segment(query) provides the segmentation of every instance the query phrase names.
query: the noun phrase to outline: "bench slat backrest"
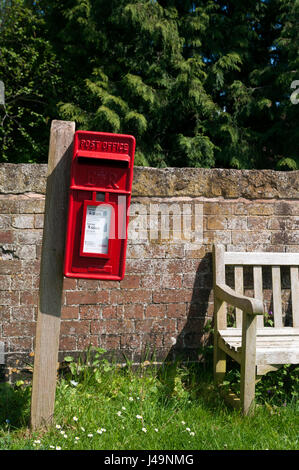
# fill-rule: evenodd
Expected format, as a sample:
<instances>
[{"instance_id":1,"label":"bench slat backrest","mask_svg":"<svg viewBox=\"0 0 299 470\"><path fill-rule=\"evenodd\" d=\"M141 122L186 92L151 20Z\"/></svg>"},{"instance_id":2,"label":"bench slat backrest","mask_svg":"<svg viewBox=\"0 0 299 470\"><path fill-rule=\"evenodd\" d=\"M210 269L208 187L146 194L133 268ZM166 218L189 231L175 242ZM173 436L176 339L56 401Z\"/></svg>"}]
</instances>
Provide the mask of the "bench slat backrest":
<instances>
[{"instance_id":1,"label":"bench slat backrest","mask_svg":"<svg viewBox=\"0 0 299 470\"><path fill-rule=\"evenodd\" d=\"M254 288L254 297L263 301L263 288L262 271L262 267L260 266L254 266L253 268ZM264 319L262 315L258 315L257 320L257 327L261 329L264 325Z\"/></svg>"},{"instance_id":2,"label":"bench slat backrest","mask_svg":"<svg viewBox=\"0 0 299 470\"><path fill-rule=\"evenodd\" d=\"M225 265L255 265L290 266L299 266L299 253L283 253L277 252L273 253L255 252L224 252L224 261Z\"/></svg>"},{"instance_id":3,"label":"bench slat backrest","mask_svg":"<svg viewBox=\"0 0 299 470\"><path fill-rule=\"evenodd\" d=\"M282 310L281 268L281 266L290 266L291 292L293 323L293 327L299 327L299 275L298 271L299 261L299 253L285 253L277 252L273 253L253 252L225 252L224 250L222 257L224 265L230 265L234 266L235 289L237 293L244 294L243 266L253 266L254 297L263 301L262 266L270 266L272 273L272 287L273 303L274 325L277 329L283 327ZM236 308L236 327L240 329L242 322L242 312ZM264 321L263 317L259 315L257 319L257 327L261 329L264 325Z\"/></svg>"}]
</instances>

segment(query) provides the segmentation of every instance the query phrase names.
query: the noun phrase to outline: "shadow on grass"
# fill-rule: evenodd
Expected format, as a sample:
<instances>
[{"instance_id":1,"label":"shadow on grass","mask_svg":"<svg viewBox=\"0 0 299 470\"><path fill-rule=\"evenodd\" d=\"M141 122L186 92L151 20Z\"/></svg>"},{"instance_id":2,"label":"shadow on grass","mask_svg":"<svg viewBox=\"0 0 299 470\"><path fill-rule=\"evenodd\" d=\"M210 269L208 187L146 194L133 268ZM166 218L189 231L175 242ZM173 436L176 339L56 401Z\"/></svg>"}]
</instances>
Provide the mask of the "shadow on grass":
<instances>
[{"instance_id":1,"label":"shadow on grass","mask_svg":"<svg viewBox=\"0 0 299 470\"><path fill-rule=\"evenodd\" d=\"M157 377L161 385L160 390L160 397L162 404L177 398L185 398L190 403L195 402L199 404L209 412L214 413L225 409L229 412L230 408L225 405L223 399L217 391L213 382L212 362L202 363L182 363L178 360L176 362L165 364L159 369Z\"/></svg>"},{"instance_id":2,"label":"shadow on grass","mask_svg":"<svg viewBox=\"0 0 299 470\"><path fill-rule=\"evenodd\" d=\"M9 426L16 428L19 428L24 426L28 426L29 422L30 415L30 411L31 387L21 387L13 386L7 383L0 383L0 428L5 429Z\"/></svg>"}]
</instances>

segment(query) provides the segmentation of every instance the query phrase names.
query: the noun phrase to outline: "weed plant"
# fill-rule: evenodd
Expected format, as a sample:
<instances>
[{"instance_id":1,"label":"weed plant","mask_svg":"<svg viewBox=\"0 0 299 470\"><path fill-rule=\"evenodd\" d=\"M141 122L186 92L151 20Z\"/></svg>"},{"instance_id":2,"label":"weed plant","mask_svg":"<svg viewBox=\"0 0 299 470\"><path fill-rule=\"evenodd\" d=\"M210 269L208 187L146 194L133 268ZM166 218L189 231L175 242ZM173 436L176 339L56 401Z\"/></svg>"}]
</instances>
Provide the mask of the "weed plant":
<instances>
[{"instance_id":1,"label":"weed plant","mask_svg":"<svg viewBox=\"0 0 299 470\"><path fill-rule=\"evenodd\" d=\"M238 411L227 408L213 384L210 364L185 364L175 363L159 366L146 360L135 367L129 362L123 367L107 361L104 357L102 349L90 349L84 359L74 361L72 357L66 357L66 366L57 384L54 424L38 432L29 432L31 386L18 381L14 387L2 383L0 391L0 449L71 450L218 450L228 449L237 450L284 449L299 449L298 434L298 368L287 367L275 378L274 373L257 387L257 400L260 405L253 416L243 417ZM231 379L232 384L238 382L237 372Z\"/></svg>"}]
</instances>

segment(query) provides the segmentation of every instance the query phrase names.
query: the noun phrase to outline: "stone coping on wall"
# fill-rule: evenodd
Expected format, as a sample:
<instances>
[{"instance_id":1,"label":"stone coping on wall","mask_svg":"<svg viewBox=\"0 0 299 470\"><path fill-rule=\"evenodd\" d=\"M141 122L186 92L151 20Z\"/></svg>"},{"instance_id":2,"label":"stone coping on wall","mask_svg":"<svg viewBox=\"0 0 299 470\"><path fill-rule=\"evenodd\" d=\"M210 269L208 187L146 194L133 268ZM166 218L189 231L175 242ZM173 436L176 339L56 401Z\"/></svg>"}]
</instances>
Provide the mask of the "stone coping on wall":
<instances>
[{"instance_id":1,"label":"stone coping on wall","mask_svg":"<svg viewBox=\"0 0 299 470\"><path fill-rule=\"evenodd\" d=\"M189 168L165 168L161 169L148 167L134 167L134 174L132 195L136 197L190 197L223 198L228 199L243 198L251 200L260 199L299 199L299 171L249 170ZM17 164L1 163L0 168L0 194L19 194L30 193L45 194L47 171L47 164Z\"/></svg>"}]
</instances>

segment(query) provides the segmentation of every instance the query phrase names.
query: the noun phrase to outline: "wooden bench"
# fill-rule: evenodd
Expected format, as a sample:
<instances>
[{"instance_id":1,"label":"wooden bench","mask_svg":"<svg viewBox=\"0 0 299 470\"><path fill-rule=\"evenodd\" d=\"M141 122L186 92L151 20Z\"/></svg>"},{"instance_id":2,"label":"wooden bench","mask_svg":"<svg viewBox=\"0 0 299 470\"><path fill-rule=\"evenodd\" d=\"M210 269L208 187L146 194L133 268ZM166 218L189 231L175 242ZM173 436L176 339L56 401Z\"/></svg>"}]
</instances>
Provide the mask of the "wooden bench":
<instances>
[{"instance_id":1,"label":"wooden bench","mask_svg":"<svg viewBox=\"0 0 299 470\"><path fill-rule=\"evenodd\" d=\"M214 292L214 380L220 386L226 372L226 358L227 354L241 365L240 399L230 393L231 402L241 407L244 414L250 413L254 408L255 387L256 381L269 371L276 370L284 364L299 364L299 282L298 273L299 253L261 252L225 252L223 245L213 245ZM284 326L284 322L282 305L281 266L290 266L290 281L292 308L292 319L291 326ZM271 266L272 278L273 326L264 326L264 316L265 311L263 297L263 266ZM244 265L253 266L253 282L254 298L244 296L243 278L243 269ZM227 327L227 304L235 307L235 326ZM235 286L233 290L226 283L226 266L233 266Z\"/></svg>"}]
</instances>

